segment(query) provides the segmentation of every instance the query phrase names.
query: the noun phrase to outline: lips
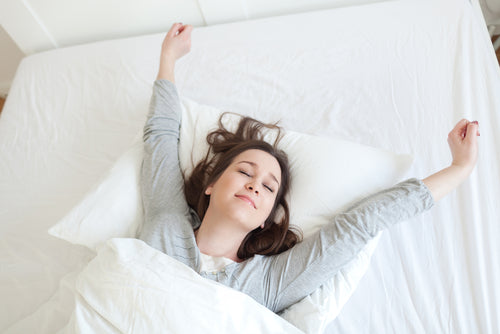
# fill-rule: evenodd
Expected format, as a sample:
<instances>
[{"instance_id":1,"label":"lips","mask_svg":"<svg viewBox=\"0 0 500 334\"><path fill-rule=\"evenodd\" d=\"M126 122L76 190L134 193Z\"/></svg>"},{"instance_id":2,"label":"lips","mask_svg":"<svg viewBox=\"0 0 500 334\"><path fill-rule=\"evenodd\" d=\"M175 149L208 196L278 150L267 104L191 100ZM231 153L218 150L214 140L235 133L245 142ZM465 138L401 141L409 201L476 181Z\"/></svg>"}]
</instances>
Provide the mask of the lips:
<instances>
[{"instance_id":1,"label":"lips","mask_svg":"<svg viewBox=\"0 0 500 334\"><path fill-rule=\"evenodd\" d=\"M255 203L253 201L250 197L243 195L234 195L238 198L246 202L254 208L256 209Z\"/></svg>"}]
</instances>

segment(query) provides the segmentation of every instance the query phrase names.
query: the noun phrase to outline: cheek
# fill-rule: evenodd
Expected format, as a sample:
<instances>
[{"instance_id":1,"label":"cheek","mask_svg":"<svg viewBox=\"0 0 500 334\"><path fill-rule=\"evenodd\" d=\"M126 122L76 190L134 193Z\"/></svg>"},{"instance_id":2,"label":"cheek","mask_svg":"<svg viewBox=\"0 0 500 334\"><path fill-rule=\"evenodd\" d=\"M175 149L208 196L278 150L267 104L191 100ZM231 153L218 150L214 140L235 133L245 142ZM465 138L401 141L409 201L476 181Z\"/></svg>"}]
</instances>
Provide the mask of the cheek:
<instances>
[{"instance_id":1,"label":"cheek","mask_svg":"<svg viewBox=\"0 0 500 334\"><path fill-rule=\"evenodd\" d=\"M269 215L271 213L273 209L276 204L277 198L276 196L271 195L266 202L266 207Z\"/></svg>"},{"instance_id":2,"label":"cheek","mask_svg":"<svg viewBox=\"0 0 500 334\"><path fill-rule=\"evenodd\" d=\"M236 179L230 175L227 175L223 174L215 183L216 187L222 189L226 189L230 188L234 186L236 182Z\"/></svg>"}]
</instances>

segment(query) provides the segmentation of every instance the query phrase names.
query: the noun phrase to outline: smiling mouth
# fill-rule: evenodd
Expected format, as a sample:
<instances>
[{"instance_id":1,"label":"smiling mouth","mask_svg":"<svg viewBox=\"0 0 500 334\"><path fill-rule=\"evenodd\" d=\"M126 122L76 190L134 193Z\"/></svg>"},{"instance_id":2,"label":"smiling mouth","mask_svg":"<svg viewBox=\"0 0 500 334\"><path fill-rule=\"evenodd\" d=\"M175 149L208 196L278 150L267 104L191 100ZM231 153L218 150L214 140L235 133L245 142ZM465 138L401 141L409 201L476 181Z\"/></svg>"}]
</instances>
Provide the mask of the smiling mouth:
<instances>
[{"instance_id":1,"label":"smiling mouth","mask_svg":"<svg viewBox=\"0 0 500 334\"><path fill-rule=\"evenodd\" d=\"M250 205L255 209L256 209L256 207L254 203L249 197L240 195L234 195L238 198L246 202Z\"/></svg>"}]
</instances>

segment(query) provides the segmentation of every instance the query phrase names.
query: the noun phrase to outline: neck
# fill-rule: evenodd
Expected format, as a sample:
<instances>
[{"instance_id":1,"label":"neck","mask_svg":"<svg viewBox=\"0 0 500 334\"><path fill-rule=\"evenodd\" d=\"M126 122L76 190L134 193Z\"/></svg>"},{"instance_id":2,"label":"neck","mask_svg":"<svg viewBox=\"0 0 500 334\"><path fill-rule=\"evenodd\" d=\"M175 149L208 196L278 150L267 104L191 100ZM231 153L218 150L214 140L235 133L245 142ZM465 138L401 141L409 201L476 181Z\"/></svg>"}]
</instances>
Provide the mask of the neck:
<instances>
[{"instance_id":1,"label":"neck","mask_svg":"<svg viewBox=\"0 0 500 334\"><path fill-rule=\"evenodd\" d=\"M228 258L236 262L240 262L243 261L237 257L237 252L243 240L248 232L235 229L234 225L230 221L226 221L222 219L217 219L211 216L207 210L207 212L199 228L195 233L197 245L201 252L207 255L218 257L223 257Z\"/></svg>"}]
</instances>

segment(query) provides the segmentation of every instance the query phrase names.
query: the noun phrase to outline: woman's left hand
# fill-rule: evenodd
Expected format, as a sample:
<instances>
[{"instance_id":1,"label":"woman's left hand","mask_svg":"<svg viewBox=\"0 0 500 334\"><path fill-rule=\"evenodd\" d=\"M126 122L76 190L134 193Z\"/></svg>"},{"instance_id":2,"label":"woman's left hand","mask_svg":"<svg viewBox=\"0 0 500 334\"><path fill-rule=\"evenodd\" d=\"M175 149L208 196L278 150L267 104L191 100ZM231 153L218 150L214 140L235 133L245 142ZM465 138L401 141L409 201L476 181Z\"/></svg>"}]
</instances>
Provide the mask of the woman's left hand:
<instances>
[{"instance_id":1,"label":"woman's left hand","mask_svg":"<svg viewBox=\"0 0 500 334\"><path fill-rule=\"evenodd\" d=\"M457 187L467 178L474 168L476 164L478 152L478 143L477 136L479 136L479 126L477 121L471 122L463 118L452 130L448 136L448 142L453 158L450 166L438 172L427 177L423 181L430 191L435 201L439 200Z\"/></svg>"},{"instance_id":2,"label":"woman's left hand","mask_svg":"<svg viewBox=\"0 0 500 334\"><path fill-rule=\"evenodd\" d=\"M452 165L462 168L469 173L473 170L477 160L478 145L477 136L479 136L479 125L477 121L471 122L463 118L453 129L448 136L448 142L453 158Z\"/></svg>"}]
</instances>

